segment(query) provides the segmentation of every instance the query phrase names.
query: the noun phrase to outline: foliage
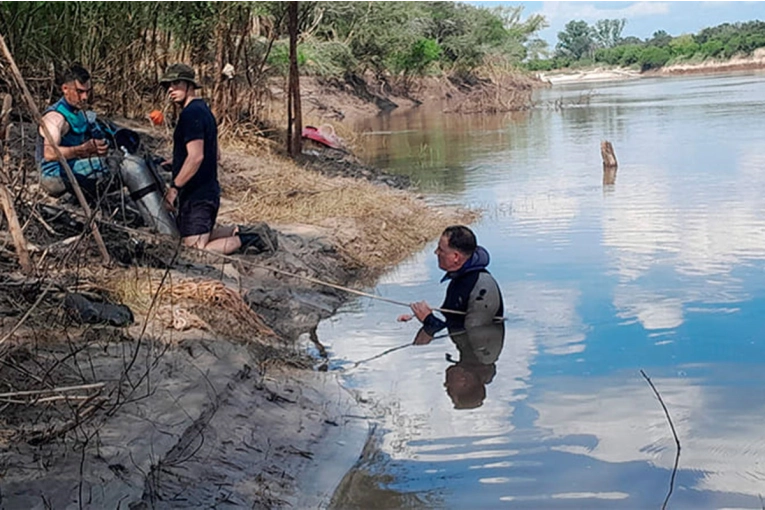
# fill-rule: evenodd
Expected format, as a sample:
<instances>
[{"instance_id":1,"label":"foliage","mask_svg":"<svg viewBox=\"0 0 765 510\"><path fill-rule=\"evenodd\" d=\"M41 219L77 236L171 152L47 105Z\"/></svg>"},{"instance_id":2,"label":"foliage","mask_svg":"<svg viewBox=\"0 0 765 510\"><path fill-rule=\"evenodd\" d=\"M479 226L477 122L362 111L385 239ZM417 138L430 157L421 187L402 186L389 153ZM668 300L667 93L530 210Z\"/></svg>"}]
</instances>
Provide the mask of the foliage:
<instances>
[{"instance_id":1,"label":"foliage","mask_svg":"<svg viewBox=\"0 0 765 510\"><path fill-rule=\"evenodd\" d=\"M415 75L422 76L429 65L438 60L442 53L442 49L438 43L432 39L421 38L416 41L408 48L403 52L393 54L392 69L396 72L400 72L406 75Z\"/></svg>"},{"instance_id":2,"label":"foliage","mask_svg":"<svg viewBox=\"0 0 765 510\"><path fill-rule=\"evenodd\" d=\"M370 70L379 75L386 73L405 76L421 74L434 67L453 72L470 72L500 54L509 62L518 63L527 55L525 45L544 24L544 18L536 14L525 20L521 19L522 7L498 7L489 9L451 2L317 2L315 15L321 18L321 22L312 36L324 41L334 41L348 46L356 66L352 71L358 74Z\"/></svg>"},{"instance_id":3,"label":"foliage","mask_svg":"<svg viewBox=\"0 0 765 510\"><path fill-rule=\"evenodd\" d=\"M591 53L594 47L593 34L591 29L585 21L575 21L573 20L565 25L564 31L558 33L558 38L559 42L556 46L556 56L565 56L570 57L574 60L578 60Z\"/></svg>"},{"instance_id":4,"label":"foliage","mask_svg":"<svg viewBox=\"0 0 765 510\"><path fill-rule=\"evenodd\" d=\"M600 48L612 48L618 45L621 41L621 34L626 24L626 19L604 19L602 20L598 20L592 30L594 40Z\"/></svg>"},{"instance_id":5,"label":"foliage","mask_svg":"<svg viewBox=\"0 0 765 510\"><path fill-rule=\"evenodd\" d=\"M617 66L639 66L641 70L657 69L672 61L701 61L707 58L730 58L737 55L751 55L756 49L765 47L765 22L757 21L721 25L704 29L695 35L685 34L675 37L662 30L655 31L650 39L642 40L634 36L622 37L621 33L625 25L625 20L598 20L592 28L586 22L571 20L559 34L554 58L541 60L537 53L523 65L530 71L547 71L581 65L592 58L596 63Z\"/></svg>"},{"instance_id":6,"label":"foliage","mask_svg":"<svg viewBox=\"0 0 765 510\"><path fill-rule=\"evenodd\" d=\"M669 50L663 47L650 46L641 51L638 62L640 65L642 71L659 68L668 62L671 57Z\"/></svg>"}]
</instances>

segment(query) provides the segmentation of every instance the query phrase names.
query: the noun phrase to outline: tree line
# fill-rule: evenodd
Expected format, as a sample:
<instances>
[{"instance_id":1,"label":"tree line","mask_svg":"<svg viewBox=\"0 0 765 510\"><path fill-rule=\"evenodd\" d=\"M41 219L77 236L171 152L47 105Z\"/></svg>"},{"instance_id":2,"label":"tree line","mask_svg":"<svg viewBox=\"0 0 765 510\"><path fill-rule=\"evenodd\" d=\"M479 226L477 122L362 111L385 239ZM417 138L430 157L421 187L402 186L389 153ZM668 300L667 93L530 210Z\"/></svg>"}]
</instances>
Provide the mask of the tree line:
<instances>
[{"instance_id":1,"label":"tree line","mask_svg":"<svg viewBox=\"0 0 765 510\"><path fill-rule=\"evenodd\" d=\"M257 118L259 106L268 98L264 83L272 77L287 76L289 65L287 14L288 2L4 2L0 3L0 31L42 103L58 93L54 77L70 63L80 62L91 70L105 108L129 117L145 111L146 104L157 100L157 81L164 68L175 60L192 63L212 92L211 99L223 121ZM454 2L299 2L299 26L298 57L301 73L343 79L349 75L363 76L367 73L401 83L429 73L470 75L487 62L500 62L512 68L527 57L526 45L544 25L543 16L535 15L522 20L522 7L481 8ZM9 89L11 83L0 66L0 88Z\"/></svg>"},{"instance_id":2,"label":"tree line","mask_svg":"<svg viewBox=\"0 0 765 510\"><path fill-rule=\"evenodd\" d=\"M68 63L79 62L91 69L105 113L118 113L128 117L144 114L161 97L157 82L166 66L175 61L189 62L197 69L218 118L223 124L258 120L270 93L266 83L274 77L286 77L289 69L288 2L104 2L0 2L0 30L41 104L57 96L56 76ZM570 21L558 36L559 41L551 55L537 33L548 25L542 15L523 16L523 6L481 7L455 2L300 2L298 6L298 61L301 73L339 81L370 75L387 85L407 87L414 79L426 75L471 78L488 69L511 73L520 68L535 71L599 63L652 69L674 61L748 54L765 44L765 23L759 21L720 25L692 35L671 36L660 30L647 40L623 36L626 20L600 20L591 26L583 21ZM0 65L0 91L9 91L13 88L6 69Z\"/></svg>"},{"instance_id":3,"label":"tree line","mask_svg":"<svg viewBox=\"0 0 765 510\"><path fill-rule=\"evenodd\" d=\"M558 33L558 40L552 58L540 58L530 59L523 65L531 71L545 71L570 67L581 67L596 64L603 64L626 67L637 66L643 71L659 68L670 63L701 62L709 58L728 59L737 55L750 56L756 49L765 47L765 22L759 21L728 23L705 29L696 34L685 34L674 37L662 30L655 31L651 38L643 40L633 36L621 37L626 23L625 19L607 19L597 21L592 27L582 20L573 20L566 24L564 30Z\"/></svg>"}]
</instances>

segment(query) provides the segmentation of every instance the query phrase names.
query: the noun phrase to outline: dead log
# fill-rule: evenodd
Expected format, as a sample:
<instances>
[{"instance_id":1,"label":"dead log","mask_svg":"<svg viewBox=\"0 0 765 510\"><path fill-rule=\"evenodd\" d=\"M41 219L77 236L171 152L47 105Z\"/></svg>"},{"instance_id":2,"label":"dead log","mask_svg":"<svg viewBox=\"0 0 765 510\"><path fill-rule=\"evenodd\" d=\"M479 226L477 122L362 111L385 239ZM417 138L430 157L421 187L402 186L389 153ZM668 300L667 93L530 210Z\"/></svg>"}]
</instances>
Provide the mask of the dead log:
<instances>
[{"instance_id":1,"label":"dead log","mask_svg":"<svg viewBox=\"0 0 765 510\"><path fill-rule=\"evenodd\" d=\"M617 169L618 163L614 151L612 144L608 141L604 140L601 143L601 154L603 162L604 169L609 168Z\"/></svg>"},{"instance_id":2,"label":"dead log","mask_svg":"<svg viewBox=\"0 0 765 510\"><path fill-rule=\"evenodd\" d=\"M604 140L601 143L601 155L603 163L603 185L614 185L615 183L618 164L612 144L608 141Z\"/></svg>"},{"instance_id":3,"label":"dead log","mask_svg":"<svg viewBox=\"0 0 765 510\"><path fill-rule=\"evenodd\" d=\"M5 94L2 103L2 110L0 113L0 132L3 136L3 152L2 165L0 169L0 203L8 223L9 228L22 271L26 274L32 274L33 268L23 233L13 202L13 198L8 188L10 181L10 174L8 166L9 160L8 154L9 149L8 145L11 128L9 117L12 105L12 98L9 94Z\"/></svg>"}]
</instances>

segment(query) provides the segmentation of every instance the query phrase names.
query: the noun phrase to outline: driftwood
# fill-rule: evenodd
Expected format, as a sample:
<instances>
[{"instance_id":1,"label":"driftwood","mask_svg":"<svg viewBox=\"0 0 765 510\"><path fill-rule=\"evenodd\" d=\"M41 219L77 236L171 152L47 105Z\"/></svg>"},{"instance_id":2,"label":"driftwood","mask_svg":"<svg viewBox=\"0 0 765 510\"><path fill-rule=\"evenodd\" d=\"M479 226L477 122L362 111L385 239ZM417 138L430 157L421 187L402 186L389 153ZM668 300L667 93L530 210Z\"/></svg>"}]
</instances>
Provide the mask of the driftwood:
<instances>
[{"instance_id":1,"label":"driftwood","mask_svg":"<svg viewBox=\"0 0 765 510\"><path fill-rule=\"evenodd\" d=\"M615 183L618 164L612 144L608 141L604 140L601 143L601 155L603 162L603 185L614 185Z\"/></svg>"},{"instance_id":2,"label":"driftwood","mask_svg":"<svg viewBox=\"0 0 765 510\"><path fill-rule=\"evenodd\" d=\"M0 200L10 231L19 261L21 267L24 273L29 274L33 273L33 268L22 229L20 225L13 201L12 195L8 189L10 182L10 172L8 166L9 159L8 154L9 149L8 145L11 128L9 117L12 105L12 98L9 94L5 94L2 103L2 110L0 113L0 132L3 136L3 147L4 151L2 161L3 161L2 168L0 172Z\"/></svg>"}]
</instances>

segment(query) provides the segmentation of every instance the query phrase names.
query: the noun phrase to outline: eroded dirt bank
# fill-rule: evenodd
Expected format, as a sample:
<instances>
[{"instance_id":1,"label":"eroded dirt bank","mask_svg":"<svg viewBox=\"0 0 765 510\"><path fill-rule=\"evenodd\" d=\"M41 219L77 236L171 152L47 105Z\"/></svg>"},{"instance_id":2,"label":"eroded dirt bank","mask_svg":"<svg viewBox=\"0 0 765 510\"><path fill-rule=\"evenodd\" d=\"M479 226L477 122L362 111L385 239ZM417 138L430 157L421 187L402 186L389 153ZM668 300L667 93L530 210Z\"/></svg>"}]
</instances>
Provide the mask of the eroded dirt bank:
<instances>
[{"instance_id":1,"label":"eroded dirt bank","mask_svg":"<svg viewBox=\"0 0 765 510\"><path fill-rule=\"evenodd\" d=\"M394 179L346 159L339 167L329 158L310 158L298 165L275 155L237 151L226 147L221 164L222 223L250 224L265 220L277 233L277 252L224 257L180 248L176 243L104 221L99 223L113 262L104 269L92 239L75 237L87 229L75 206L40 198L32 172L23 174L28 186L18 189L17 207L33 249L36 275L22 276L8 240L0 255L0 310L3 319L0 334L0 508L213 508L226 506L260 508L309 508L327 504L336 485L358 457L367 437L367 424L353 399L329 374L316 371L302 344L320 321L353 295L315 281L359 288L434 237L445 225L474 220L475 212L432 209ZM90 300L128 306L136 318L132 325L82 324L64 304L67 295L77 292ZM154 148L161 153L168 150L168 140L159 138ZM20 151L31 150L27 140ZM406 220L417 216L417 226Z\"/></svg>"}]
</instances>

